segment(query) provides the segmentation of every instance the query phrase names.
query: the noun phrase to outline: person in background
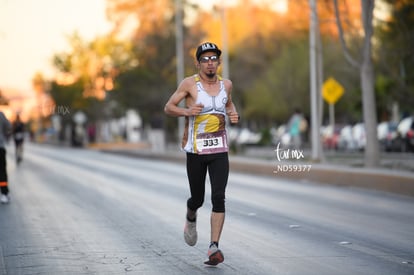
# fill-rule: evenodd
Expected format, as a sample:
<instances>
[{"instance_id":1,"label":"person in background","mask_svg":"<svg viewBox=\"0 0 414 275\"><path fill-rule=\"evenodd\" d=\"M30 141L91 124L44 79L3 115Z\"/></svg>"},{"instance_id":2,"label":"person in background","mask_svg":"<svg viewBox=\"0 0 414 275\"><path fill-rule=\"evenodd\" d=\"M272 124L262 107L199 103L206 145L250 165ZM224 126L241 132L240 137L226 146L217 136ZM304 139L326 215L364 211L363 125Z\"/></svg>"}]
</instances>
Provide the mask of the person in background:
<instances>
[{"instance_id":1,"label":"person in background","mask_svg":"<svg viewBox=\"0 0 414 275\"><path fill-rule=\"evenodd\" d=\"M291 138L291 146L295 149L300 149L302 145L302 139L301 135L302 135L301 131L303 126L300 125L302 124L304 119L300 110L299 108L295 109L294 113L289 120L287 128Z\"/></svg>"},{"instance_id":2,"label":"person in background","mask_svg":"<svg viewBox=\"0 0 414 275\"><path fill-rule=\"evenodd\" d=\"M22 161L23 155L23 147L25 130L25 126L23 122L21 120L19 114L17 114L15 120L12 125L12 134L14 141L15 145L16 163L18 164Z\"/></svg>"},{"instance_id":3,"label":"person in background","mask_svg":"<svg viewBox=\"0 0 414 275\"><path fill-rule=\"evenodd\" d=\"M179 85L176 91L171 95L164 108L165 113L172 116L185 116L185 126L181 149L186 152L187 162L186 167L190 190L190 197L187 201L187 210L184 231L184 239L188 245L193 246L197 243L197 232L196 227L197 211L202 205L204 201L206 174L208 170L212 190L211 194L212 210L210 220L211 231L209 248L207 254L208 260L203 263L210 265L216 265L224 261L224 256L219 247L219 242L225 220L225 193L229 172L228 148L226 128L226 117L233 124L238 123L239 116L232 99L232 82L228 79L222 79L217 73L220 62L221 51L215 44L208 42L198 46L196 53L196 65L199 70L197 74L185 78ZM186 102L183 107L179 106L181 101Z\"/></svg>"},{"instance_id":4,"label":"person in background","mask_svg":"<svg viewBox=\"0 0 414 275\"><path fill-rule=\"evenodd\" d=\"M6 145L8 138L11 133L11 125L9 121L6 117L3 112L0 111L0 189L1 193L0 198L0 202L4 204L9 202L10 198L9 199L8 177L7 173L6 152Z\"/></svg>"}]
</instances>

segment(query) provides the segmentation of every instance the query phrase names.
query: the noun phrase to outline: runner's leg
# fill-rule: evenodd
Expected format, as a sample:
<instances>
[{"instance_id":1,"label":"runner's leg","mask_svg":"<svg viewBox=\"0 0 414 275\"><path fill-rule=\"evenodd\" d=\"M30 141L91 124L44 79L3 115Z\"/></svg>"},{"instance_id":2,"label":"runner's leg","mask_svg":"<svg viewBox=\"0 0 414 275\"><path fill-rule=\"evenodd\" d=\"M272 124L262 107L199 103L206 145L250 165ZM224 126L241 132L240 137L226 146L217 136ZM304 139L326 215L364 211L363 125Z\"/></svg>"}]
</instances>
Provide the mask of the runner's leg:
<instances>
[{"instance_id":1,"label":"runner's leg","mask_svg":"<svg viewBox=\"0 0 414 275\"><path fill-rule=\"evenodd\" d=\"M188 214L188 218L192 219L195 218L196 213L197 209L203 205L205 193L205 183L207 168L207 164L203 161L205 157L195 154L187 153L187 174L189 182L190 190L190 197L187 201Z\"/></svg>"},{"instance_id":2,"label":"runner's leg","mask_svg":"<svg viewBox=\"0 0 414 275\"><path fill-rule=\"evenodd\" d=\"M228 153L221 153L216 155L214 160L210 163L208 168L211 185L211 194L212 205L211 222L211 242L219 242L224 223L225 217L225 192L227 184L229 171Z\"/></svg>"}]
</instances>

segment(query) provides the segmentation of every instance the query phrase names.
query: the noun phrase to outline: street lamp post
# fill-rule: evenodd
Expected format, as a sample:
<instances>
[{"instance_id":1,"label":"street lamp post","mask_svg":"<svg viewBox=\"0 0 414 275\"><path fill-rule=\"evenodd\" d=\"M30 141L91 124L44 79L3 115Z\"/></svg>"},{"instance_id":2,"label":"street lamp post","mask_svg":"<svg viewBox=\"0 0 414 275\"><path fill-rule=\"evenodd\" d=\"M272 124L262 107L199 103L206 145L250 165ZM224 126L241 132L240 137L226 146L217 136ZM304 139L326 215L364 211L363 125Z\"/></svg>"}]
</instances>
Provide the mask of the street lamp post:
<instances>
[{"instance_id":1,"label":"street lamp post","mask_svg":"<svg viewBox=\"0 0 414 275\"><path fill-rule=\"evenodd\" d=\"M222 44L223 52L222 56L223 66L223 78L229 78L229 66L228 47L228 39L227 20L227 13L226 8L225 1L222 1L222 40L223 46Z\"/></svg>"},{"instance_id":2,"label":"street lamp post","mask_svg":"<svg viewBox=\"0 0 414 275\"><path fill-rule=\"evenodd\" d=\"M316 0L310 0L311 15L310 18L310 80L311 88L310 86L311 108L311 159L314 161L321 161L321 155L319 131L320 131L319 122L319 114L318 101L319 97L318 94L320 91L318 83L318 73L319 69L317 65L317 42L318 24L317 11Z\"/></svg>"},{"instance_id":3,"label":"street lamp post","mask_svg":"<svg viewBox=\"0 0 414 275\"><path fill-rule=\"evenodd\" d=\"M182 0L175 0L176 17L175 18L176 40L176 58L177 80L177 86L180 84L184 77L184 64L183 41L183 28L182 24L183 20L183 13ZM178 141L179 137L184 130L184 118L179 116L178 121ZM179 103L182 104L184 103Z\"/></svg>"},{"instance_id":4,"label":"street lamp post","mask_svg":"<svg viewBox=\"0 0 414 275\"><path fill-rule=\"evenodd\" d=\"M36 74L32 81L33 88L36 93L37 107L38 111L37 118L37 124L36 135L35 137L37 141L41 135L42 129L43 127L42 118L42 100L45 90L45 82L42 75L39 73L37 74Z\"/></svg>"}]
</instances>

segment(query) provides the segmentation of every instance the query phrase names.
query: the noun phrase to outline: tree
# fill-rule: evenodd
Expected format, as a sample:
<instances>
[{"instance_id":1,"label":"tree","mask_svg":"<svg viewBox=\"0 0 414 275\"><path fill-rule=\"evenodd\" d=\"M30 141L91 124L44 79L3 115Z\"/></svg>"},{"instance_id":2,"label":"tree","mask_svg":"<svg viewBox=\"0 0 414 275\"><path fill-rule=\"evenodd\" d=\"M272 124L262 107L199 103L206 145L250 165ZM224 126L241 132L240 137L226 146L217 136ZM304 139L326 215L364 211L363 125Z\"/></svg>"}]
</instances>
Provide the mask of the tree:
<instances>
[{"instance_id":1,"label":"tree","mask_svg":"<svg viewBox=\"0 0 414 275\"><path fill-rule=\"evenodd\" d=\"M150 120L151 116L159 114L163 109L166 101L177 85L176 68L177 59L175 46L176 38L174 24L175 10L171 0L149 1L135 0L131 1L117 0L110 0L109 13L118 27L114 32L120 32L126 18L133 18L136 23L132 28L131 35L132 50L134 57L137 61L137 66L118 75L114 91L110 94L110 98L115 100L124 108L131 108L138 109L145 122ZM193 57L194 45L204 33L191 32L185 24L182 29L184 33L183 50L189 56ZM194 58L185 58L185 67L186 73L191 74L195 73ZM176 129L177 119L167 119L166 128L171 129ZM184 3L185 9L197 12L195 8Z\"/></svg>"},{"instance_id":2,"label":"tree","mask_svg":"<svg viewBox=\"0 0 414 275\"><path fill-rule=\"evenodd\" d=\"M267 66L262 78L259 78L253 82L253 86L246 91L245 96L245 102L248 102L245 107L246 114L260 121L283 123L287 121L294 109L300 107L303 112L309 113L309 77L309 67L303 62L308 59L308 49L306 41L302 39L298 39L294 41L285 42L278 45L281 49L278 57L270 61Z\"/></svg>"},{"instance_id":3,"label":"tree","mask_svg":"<svg viewBox=\"0 0 414 275\"><path fill-rule=\"evenodd\" d=\"M136 61L132 55L130 43L119 40L112 34L96 38L90 42L84 41L76 32L68 37L68 41L70 46L70 51L55 54L53 58L53 63L58 72L56 79L52 83L50 91L52 98L58 106L64 107L73 110L81 110L86 113L90 122L95 122L103 117L108 115L106 104L103 100L107 98L107 94L114 89L114 79L120 73L134 66ZM63 122L66 123L70 121L70 115L63 116Z\"/></svg>"},{"instance_id":4,"label":"tree","mask_svg":"<svg viewBox=\"0 0 414 275\"><path fill-rule=\"evenodd\" d=\"M382 93L381 102L383 108L383 112L390 112L393 104L398 103L404 114L412 111L414 104L414 99L412 91L414 90L414 55L413 51L414 45L414 18L412 15L414 11L414 2L405 0L382 0L387 4L384 8L389 11L388 16L380 18L377 22L376 35L378 40L375 58L377 61L379 73L379 78L376 83L378 88Z\"/></svg>"},{"instance_id":5,"label":"tree","mask_svg":"<svg viewBox=\"0 0 414 275\"><path fill-rule=\"evenodd\" d=\"M176 62L174 18L175 14L172 0L108 0L108 15L116 26L106 37L99 37L90 42L83 41L79 36L73 35L69 40L72 51L56 54L55 59L55 66L67 82L55 81L59 85L66 85L68 90L83 87L82 96L100 94L106 95L106 100L116 102L120 113L127 108L139 109L145 120L155 112L160 112L166 100L176 87ZM279 13L258 2L241 0L236 5L227 6L229 40L230 76L234 84L234 99L244 117L243 121L251 122L262 127L267 127L271 124L283 122L294 107L301 106L304 112L308 111L309 101L308 89L309 83L305 37L309 29L309 14L303 11L306 0L289 1L289 13ZM187 75L195 73L194 58L195 45L202 41L211 40L220 45L222 35L221 18L217 14L217 9L201 13L195 6L190 6L184 1L185 11L193 15L194 21L185 20L184 34L185 71ZM321 28L322 37L329 37L337 35L331 24L324 24ZM340 56L333 54L325 66L332 71L338 67ZM328 20L334 10L327 5L321 7L321 20ZM89 101L81 96L90 109L100 105L99 101ZM130 36L126 37L124 42L118 39L125 34L125 26L129 27ZM113 88L106 87L107 79L114 79ZM345 25L344 30L350 30L349 26ZM268 108L263 108L264 103ZM58 91L58 87L52 86Z\"/></svg>"},{"instance_id":6,"label":"tree","mask_svg":"<svg viewBox=\"0 0 414 275\"><path fill-rule=\"evenodd\" d=\"M146 0L107 0L107 14L110 21L114 22L115 26L113 33L122 33L127 28L132 28L132 34L135 40L135 45L145 46L145 44L139 41L146 38L147 36L155 33L164 34L171 29L165 27L170 25L166 23L171 21L174 15L174 10L173 1L169 0L154 0L150 1Z\"/></svg>"},{"instance_id":7,"label":"tree","mask_svg":"<svg viewBox=\"0 0 414 275\"><path fill-rule=\"evenodd\" d=\"M102 37L98 37L94 40L90 42L84 41L76 32L67 38L71 48L69 52L60 53L55 55L53 59L54 65L60 75L65 75L67 80L69 76L71 81L57 84L70 84L76 81L80 80L83 85L83 95L86 97L95 97L102 100L106 97L106 92L113 89L113 79L118 73L134 65L136 62L131 54L131 46L128 42L118 41L113 35L109 35Z\"/></svg>"},{"instance_id":8,"label":"tree","mask_svg":"<svg viewBox=\"0 0 414 275\"><path fill-rule=\"evenodd\" d=\"M377 125L376 102L374 90L374 73L372 59L372 44L371 40L373 35L373 20L374 0L361 0L362 22L364 33L361 54L361 60L354 59L351 54L346 43L339 11L338 6L338 1L334 0L335 12L337 20L337 24L341 42L344 50L344 55L351 65L360 70L360 77L362 94L363 110L363 115L366 133L367 143L365 149L365 165L368 167L375 167L379 165L379 145L377 137Z\"/></svg>"}]
</instances>

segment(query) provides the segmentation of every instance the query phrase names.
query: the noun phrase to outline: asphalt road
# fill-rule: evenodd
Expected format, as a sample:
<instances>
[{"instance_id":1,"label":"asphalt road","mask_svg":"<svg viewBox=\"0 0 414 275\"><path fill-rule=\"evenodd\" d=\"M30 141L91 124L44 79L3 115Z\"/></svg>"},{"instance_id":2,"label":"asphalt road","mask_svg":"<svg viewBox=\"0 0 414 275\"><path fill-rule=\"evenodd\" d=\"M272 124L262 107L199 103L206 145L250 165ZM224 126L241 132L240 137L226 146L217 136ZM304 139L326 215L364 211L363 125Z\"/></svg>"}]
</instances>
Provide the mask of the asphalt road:
<instances>
[{"instance_id":1,"label":"asphalt road","mask_svg":"<svg viewBox=\"0 0 414 275\"><path fill-rule=\"evenodd\" d=\"M30 145L25 148L25 159L18 168L13 162L10 149L8 167L12 202L7 205L0 205L0 274L301 274L414 274L414 197L363 189L306 183L275 177L232 172L228 184L226 221L220 245L226 261L213 269L203 265L209 240L209 192L207 192L205 205L200 209L198 223L199 241L195 247L187 247L182 236L185 208L188 191L185 169L182 163L126 157L89 150Z\"/></svg>"}]
</instances>

